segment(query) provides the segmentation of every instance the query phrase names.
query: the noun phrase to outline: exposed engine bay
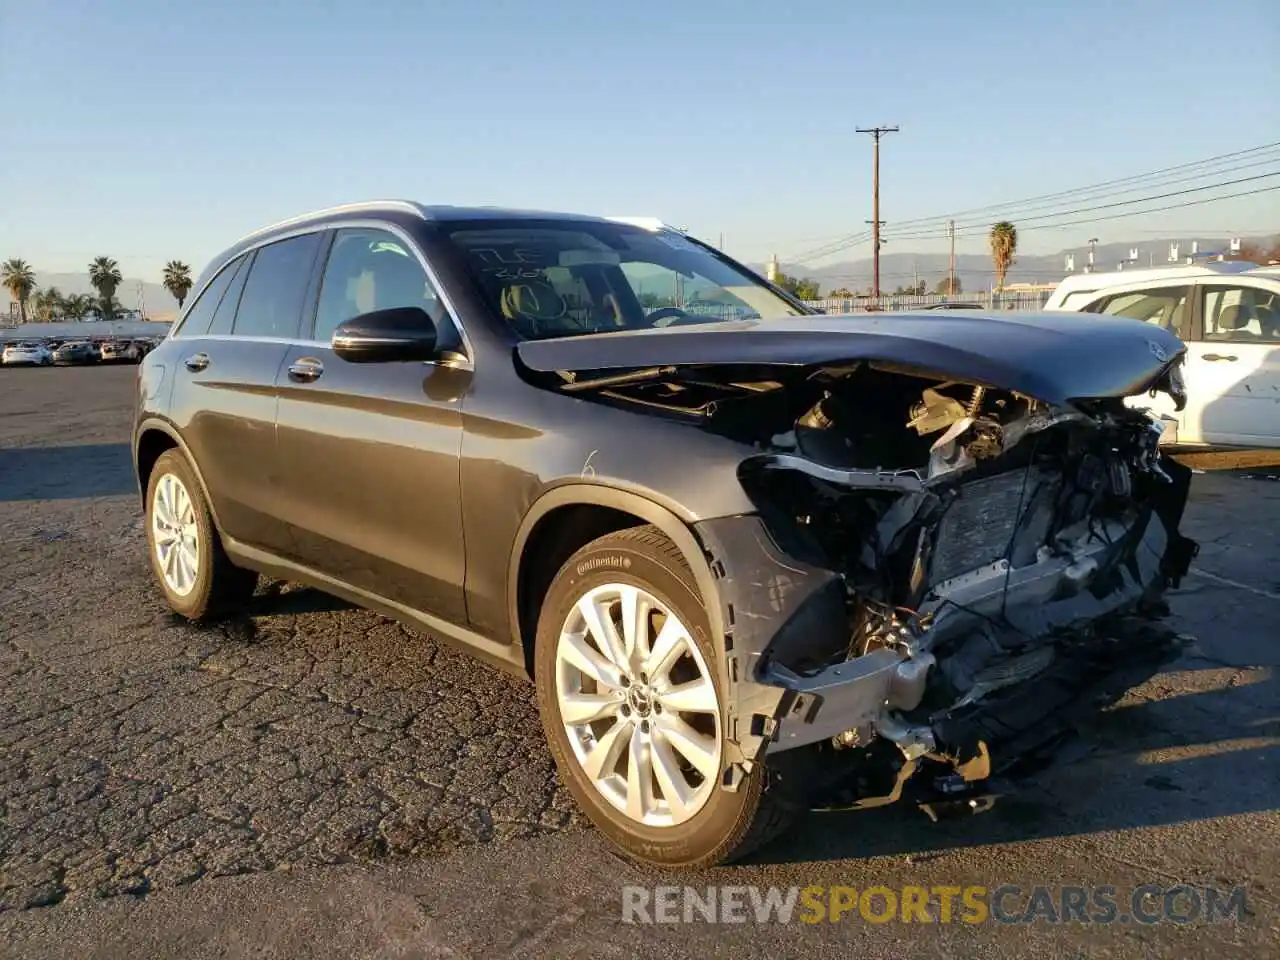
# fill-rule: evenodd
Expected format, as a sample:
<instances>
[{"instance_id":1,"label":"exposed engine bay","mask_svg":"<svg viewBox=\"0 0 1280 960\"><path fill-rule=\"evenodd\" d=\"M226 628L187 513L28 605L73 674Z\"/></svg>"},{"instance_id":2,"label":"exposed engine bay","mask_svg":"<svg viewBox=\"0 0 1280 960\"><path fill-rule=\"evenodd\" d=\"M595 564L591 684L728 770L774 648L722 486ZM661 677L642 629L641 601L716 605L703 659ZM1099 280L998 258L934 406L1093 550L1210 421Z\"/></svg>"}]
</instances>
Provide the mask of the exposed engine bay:
<instances>
[{"instance_id":1,"label":"exposed engine bay","mask_svg":"<svg viewBox=\"0 0 1280 960\"><path fill-rule=\"evenodd\" d=\"M759 753L743 749L746 768L767 752L773 764L805 755L827 773L803 777L831 787L817 803L868 806L894 801L925 767L934 792L962 794L1058 735L1077 704L1092 708L1098 685L1132 687L1174 654L1175 634L1157 623L1165 610L1161 595L1185 574L1197 546L1177 532L1189 486L1189 471L1159 452L1160 423L1116 397L1052 406L1019 393L869 361L806 369L657 367L592 378L563 374L560 389L680 419L754 447L740 467L740 481L759 511L759 521L791 568L824 585L812 608L843 613L838 629L824 617L779 634L740 676L742 722L759 738ZM1175 363L1146 388L1177 391ZM745 551L750 537L735 548L725 533L720 556ZM772 704L762 688L785 691Z\"/></svg>"}]
</instances>

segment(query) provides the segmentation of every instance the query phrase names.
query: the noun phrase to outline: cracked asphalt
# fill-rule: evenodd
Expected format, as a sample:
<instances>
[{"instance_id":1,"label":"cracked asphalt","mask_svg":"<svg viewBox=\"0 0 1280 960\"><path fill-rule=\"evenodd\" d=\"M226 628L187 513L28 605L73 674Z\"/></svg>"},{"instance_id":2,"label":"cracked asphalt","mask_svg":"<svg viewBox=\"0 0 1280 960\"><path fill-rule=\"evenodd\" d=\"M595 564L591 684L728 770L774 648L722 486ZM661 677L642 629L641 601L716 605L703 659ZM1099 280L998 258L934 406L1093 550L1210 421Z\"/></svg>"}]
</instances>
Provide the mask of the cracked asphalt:
<instances>
[{"instance_id":1,"label":"cracked asphalt","mask_svg":"<svg viewBox=\"0 0 1280 960\"><path fill-rule=\"evenodd\" d=\"M133 367L0 370L0 956L517 956L896 955L1280 956L1280 705L1276 624L1280 622L1280 509L1279 458L1256 457L1197 475L1184 529L1204 544L1194 573L1173 600L1177 628L1196 638L1183 658L1099 717L1058 763L980 817L935 824L908 808L814 816L749 862L678 882L727 884L1097 884L1190 883L1246 887L1249 909L1244 923L1142 926L885 924L636 926L620 924L621 885L673 882L616 858L577 813L543 746L530 688L399 626L311 590L263 583L250 617L213 628L195 628L171 617L150 581L127 444Z\"/></svg>"}]
</instances>

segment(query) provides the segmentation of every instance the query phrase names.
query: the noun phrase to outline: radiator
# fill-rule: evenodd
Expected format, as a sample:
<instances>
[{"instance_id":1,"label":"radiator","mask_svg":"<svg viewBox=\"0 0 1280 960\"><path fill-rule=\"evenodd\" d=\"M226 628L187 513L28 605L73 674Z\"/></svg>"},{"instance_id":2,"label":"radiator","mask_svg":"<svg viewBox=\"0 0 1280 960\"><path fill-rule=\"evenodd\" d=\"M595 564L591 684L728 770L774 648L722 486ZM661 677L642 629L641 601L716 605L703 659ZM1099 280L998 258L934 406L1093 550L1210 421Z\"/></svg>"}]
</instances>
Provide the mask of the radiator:
<instances>
[{"instance_id":1,"label":"radiator","mask_svg":"<svg viewBox=\"0 0 1280 960\"><path fill-rule=\"evenodd\" d=\"M1047 539L1060 478L1034 467L1017 469L964 484L939 523L928 578L930 586L1008 557L1016 567L1032 560L1036 551ZM1022 531L1011 549L1021 504L1024 497Z\"/></svg>"}]
</instances>

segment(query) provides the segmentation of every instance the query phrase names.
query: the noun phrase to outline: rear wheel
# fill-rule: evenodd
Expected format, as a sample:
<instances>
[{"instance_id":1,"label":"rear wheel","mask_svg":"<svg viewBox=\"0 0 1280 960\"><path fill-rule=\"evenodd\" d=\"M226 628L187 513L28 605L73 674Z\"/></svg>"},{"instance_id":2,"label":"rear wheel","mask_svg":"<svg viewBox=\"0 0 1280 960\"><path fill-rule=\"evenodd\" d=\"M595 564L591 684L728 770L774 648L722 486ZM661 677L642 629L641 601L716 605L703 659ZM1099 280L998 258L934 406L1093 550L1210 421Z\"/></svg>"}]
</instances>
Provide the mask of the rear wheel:
<instances>
[{"instance_id":1,"label":"rear wheel","mask_svg":"<svg viewBox=\"0 0 1280 960\"><path fill-rule=\"evenodd\" d=\"M176 449L164 452L157 460L150 475L147 494L146 529L152 569L172 609L186 618L194 620L238 611L246 606L257 584L257 573L233 566L223 549L209 509L193 471L182 453Z\"/></svg>"},{"instance_id":2,"label":"rear wheel","mask_svg":"<svg viewBox=\"0 0 1280 960\"><path fill-rule=\"evenodd\" d=\"M662 866L703 867L743 855L778 833L788 819L762 788L764 771L760 765L732 793L719 786L724 776L724 695L707 616L691 573L678 549L654 527L638 527L601 537L576 552L561 569L545 597L538 628L534 673L545 732L562 778L590 818L621 849L634 858Z\"/></svg>"}]
</instances>

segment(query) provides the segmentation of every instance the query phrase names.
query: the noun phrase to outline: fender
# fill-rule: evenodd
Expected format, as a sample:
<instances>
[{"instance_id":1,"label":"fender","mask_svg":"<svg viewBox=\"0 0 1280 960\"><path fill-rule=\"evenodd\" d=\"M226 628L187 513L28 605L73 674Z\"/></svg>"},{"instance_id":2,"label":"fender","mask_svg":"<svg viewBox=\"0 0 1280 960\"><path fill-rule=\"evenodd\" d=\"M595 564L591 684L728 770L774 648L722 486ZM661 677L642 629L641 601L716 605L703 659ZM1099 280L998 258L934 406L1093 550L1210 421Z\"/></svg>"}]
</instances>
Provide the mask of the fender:
<instances>
[{"instance_id":1,"label":"fender","mask_svg":"<svg viewBox=\"0 0 1280 960\"><path fill-rule=\"evenodd\" d=\"M699 592L703 597L712 632L724 663L722 644L725 633L716 584L702 547L689 527L669 509L637 493L601 484L585 483L571 483L552 488L544 493L531 505L519 527L509 562L507 582L508 619L513 642L518 648L521 643L518 603L518 584L520 564L528 539L539 521L552 511L560 507L576 505L595 505L628 512L657 527L678 547L694 576Z\"/></svg>"},{"instance_id":2,"label":"fender","mask_svg":"<svg viewBox=\"0 0 1280 960\"><path fill-rule=\"evenodd\" d=\"M139 444L142 436L149 431L157 431L169 437L181 451L195 475L219 536L225 536L210 493L199 466L187 445L174 426L166 420L156 417L148 417L136 426L132 441L132 458L134 471L145 514L146 506L146 491L142 484L139 466Z\"/></svg>"}]
</instances>

